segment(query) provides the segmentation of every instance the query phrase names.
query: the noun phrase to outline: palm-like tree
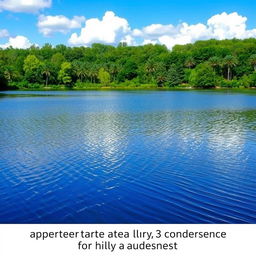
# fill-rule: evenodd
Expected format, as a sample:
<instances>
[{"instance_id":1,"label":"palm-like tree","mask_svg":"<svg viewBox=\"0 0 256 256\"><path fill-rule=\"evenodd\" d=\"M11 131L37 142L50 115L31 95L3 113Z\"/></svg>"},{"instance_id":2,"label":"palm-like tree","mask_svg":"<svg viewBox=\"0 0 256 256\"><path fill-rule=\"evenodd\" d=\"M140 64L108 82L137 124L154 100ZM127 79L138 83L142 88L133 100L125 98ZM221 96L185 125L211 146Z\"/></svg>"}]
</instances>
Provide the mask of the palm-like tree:
<instances>
[{"instance_id":1,"label":"palm-like tree","mask_svg":"<svg viewBox=\"0 0 256 256\"><path fill-rule=\"evenodd\" d=\"M231 80L232 74L232 68L236 66L238 63L238 62L237 58L231 55L227 55L223 60L223 64L226 66L227 66L228 71L227 78L229 80Z\"/></svg>"},{"instance_id":2,"label":"palm-like tree","mask_svg":"<svg viewBox=\"0 0 256 256\"><path fill-rule=\"evenodd\" d=\"M50 66L46 64L46 65L43 66L42 75L46 76L45 77L45 84L47 87L49 80L49 79L51 75L51 70L52 70Z\"/></svg>"},{"instance_id":3,"label":"palm-like tree","mask_svg":"<svg viewBox=\"0 0 256 256\"><path fill-rule=\"evenodd\" d=\"M12 74L10 70L5 70L4 72L4 76L7 81L10 82L12 79Z\"/></svg>"},{"instance_id":4,"label":"palm-like tree","mask_svg":"<svg viewBox=\"0 0 256 256\"><path fill-rule=\"evenodd\" d=\"M109 65L108 71L111 75L111 76L113 79L114 82L116 78L116 76L118 73L120 69L120 67L116 64L114 63Z\"/></svg>"},{"instance_id":5,"label":"palm-like tree","mask_svg":"<svg viewBox=\"0 0 256 256\"><path fill-rule=\"evenodd\" d=\"M166 72L159 72L157 75L156 79L158 86L163 86L166 81L167 76Z\"/></svg>"},{"instance_id":6,"label":"palm-like tree","mask_svg":"<svg viewBox=\"0 0 256 256\"><path fill-rule=\"evenodd\" d=\"M79 61L75 61L72 63L74 72L77 77L77 79L81 81L82 83L83 81L83 80L87 75L88 77L88 69L86 63Z\"/></svg>"},{"instance_id":7,"label":"palm-like tree","mask_svg":"<svg viewBox=\"0 0 256 256\"><path fill-rule=\"evenodd\" d=\"M17 75L17 71L11 66L8 67L8 65L4 71L4 75L5 79L9 82L12 82L15 78Z\"/></svg>"},{"instance_id":8,"label":"palm-like tree","mask_svg":"<svg viewBox=\"0 0 256 256\"><path fill-rule=\"evenodd\" d=\"M255 73L256 71L256 54L252 54L254 55L251 55L249 59L250 63L254 68Z\"/></svg>"},{"instance_id":9,"label":"palm-like tree","mask_svg":"<svg viewBox=\"0 0 256 256\"><path fill-rule=\"evenodd\" d=\"M151 81L153 80L153 76L156 71L157 67L157 65L155 61L151 59L150 59L146 62L145 66L145 70L146 72L149 76Z\"/></svg>"},{"instance_id":10,"label":"palm-like tree","mask_svg":"<svg viewBox=\"0 0 256 256\"><path fill-rule=\"evenodd\" d=\"M192 58L191 56L187 58L185 62L185 67L189 68L189 69L193 68L196 64L194 58L193 60L193 56Z\"/></svg>"},{"instance_id":11,"label":"palm-like tree","mask_svg":"<svg viewBox=\"0 0 256 256\"><path fill-rule=\"evenodd\" d=\"M89 67L88 74L89 78L90 76L91 82L92 83L96 83L96 81L98 74L98 69L99 71L98 65L92 65Z\"/></svg>"},{"instance_id":12,"label":"palm-like tree","mask_svg":"<svg viewBox=\"0 0 256 256\"><path fill-rule=\"evenodd\" d=\"M155 72L156 70L156 63L151 59L150 59L146 62L145 67L145 69L147 73L151 74Z\"/></svg>"},{"instance_id":13,"label":"palm-like tree","mask_svg":"<svg viewBox=\"0 0 256 256\"><path fill-rule=\"evenodd\" d=\"M159 86L163 86L167 79L167 70L166 66L163 62L159 62L158 64L157 62L156 69L156 81L158 85Z\"/></svg>"},{"instance_id":14,"label":"palm-like tree","mask_svg":"<svg viewBox=\"0 0 256 256\"><path fill-rule=\"evenodd\" d=\"M215 69L220 66L221 66L222 62L220 58L216 56L212 57L208 60L210 66L214 69Z\"/></svg>"},{"instance_id":15,"label":"palm-like tree","mask_svg":"<svg viewBox=\"0 0 256 256\"><path fill-rule=\"evenodd\" d=\"M87 75L86 68L85 69L84 65L79 65L81 66L76 66L74 70L77 77L82 83L83 81L83 80L86 76Z\"/></svg>"}]
</instances>

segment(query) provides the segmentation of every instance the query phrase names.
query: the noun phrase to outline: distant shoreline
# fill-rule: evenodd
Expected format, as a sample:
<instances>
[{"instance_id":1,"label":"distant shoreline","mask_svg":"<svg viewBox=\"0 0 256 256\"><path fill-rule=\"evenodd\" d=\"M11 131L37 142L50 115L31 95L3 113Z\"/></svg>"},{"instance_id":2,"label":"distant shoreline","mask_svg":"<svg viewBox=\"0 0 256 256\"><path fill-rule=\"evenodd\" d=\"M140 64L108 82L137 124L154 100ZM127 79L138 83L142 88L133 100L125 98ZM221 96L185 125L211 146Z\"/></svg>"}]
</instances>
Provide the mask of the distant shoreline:
<instances>
[{"instance_id":1,"label":"distant shoreline","mask_svg":"<svg viewBox=\"0 0 256 256\"><path fill-rule=\"evenodd\" d=\"M206 88L183 87L174 87L170 88L164 87L158 88L160 87L107 87L101 87L81 88L59 88L49 87L46 87L42 88L37 88L39 89L34 88L30 88L14 89L10 88L6 90L1 91L3 92L10 91L61 91L214 91L219 92L223 91L242 92L252 92L256 93L256 87L244 88L226 88L220 87L210 88L204 89Z\"/></svg>"}]
</instances>

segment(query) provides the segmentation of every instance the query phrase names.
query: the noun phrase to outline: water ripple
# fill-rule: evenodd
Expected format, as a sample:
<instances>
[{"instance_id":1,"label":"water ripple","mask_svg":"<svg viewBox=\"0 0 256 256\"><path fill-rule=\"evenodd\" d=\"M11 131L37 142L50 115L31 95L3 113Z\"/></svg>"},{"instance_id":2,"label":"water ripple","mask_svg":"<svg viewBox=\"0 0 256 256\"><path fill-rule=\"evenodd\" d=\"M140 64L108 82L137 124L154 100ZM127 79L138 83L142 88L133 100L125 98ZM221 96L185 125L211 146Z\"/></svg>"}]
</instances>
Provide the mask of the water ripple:
<instances>
[{"instance_id":1,"label":"water ripple","mask_svg":"<svg viewBox=\"0 0 256 256\"><path fill-rule=\"evenodd\" d=\"M0 99L0 222L5 223L256 223L256 113L255 96L194 93L183 93L171 92L142 94L114 92L95 92L77 93L64 97L16 97ZM207 106L198 104L208 102ZM184 104L179 104L181 97Z\"/></svg>"}]
</instances>

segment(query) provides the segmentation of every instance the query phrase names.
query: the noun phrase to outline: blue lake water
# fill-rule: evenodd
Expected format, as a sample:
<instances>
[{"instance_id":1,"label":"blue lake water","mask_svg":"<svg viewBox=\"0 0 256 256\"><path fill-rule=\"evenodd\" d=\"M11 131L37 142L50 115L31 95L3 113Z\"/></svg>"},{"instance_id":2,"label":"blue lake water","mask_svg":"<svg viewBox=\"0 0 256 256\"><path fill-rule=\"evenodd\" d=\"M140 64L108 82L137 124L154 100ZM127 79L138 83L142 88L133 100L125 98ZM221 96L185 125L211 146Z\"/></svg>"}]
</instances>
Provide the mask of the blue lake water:
<instances>
[{"instance_id":1,"label":"blue lake water","mask_svg":"<svg viewBox=\"0 0 256 256\"><path fill-rule=\"evenodd\" d=\"M66 92L3 92L0 97L0 223L256 223L256 94L246 94L225 92L221 93L204 91L145 91L141 92L103 91L68 91Z\"/></svg>"}]
</instances>

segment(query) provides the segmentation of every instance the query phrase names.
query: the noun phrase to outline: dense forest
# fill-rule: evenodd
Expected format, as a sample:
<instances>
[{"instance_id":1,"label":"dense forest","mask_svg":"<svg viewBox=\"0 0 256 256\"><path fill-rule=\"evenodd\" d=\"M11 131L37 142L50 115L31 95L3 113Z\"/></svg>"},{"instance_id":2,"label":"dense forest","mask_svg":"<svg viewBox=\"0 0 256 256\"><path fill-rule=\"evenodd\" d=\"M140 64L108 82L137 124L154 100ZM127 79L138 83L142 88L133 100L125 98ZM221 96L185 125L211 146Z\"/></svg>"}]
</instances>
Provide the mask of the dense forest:
<instances>
[{"instance_id":1,"label":"dense forest","mask_svg":"<svg viewBox=\"0 0 256 256\"><path fill-rule=\"evenodd\" d=\"M220 87L256 87L256 39L248 39L242 40L235 39L219 41L217 40L199 41L193 44L177 45L170 51L164 46L160 45L128 46L121 42L117 47L99 44L93 44L90 48L82 47L69 47L62 45L53 46L46 44L42 47L32 47L28 49L0 49L0 89L62 89L66 88L83 89L110 87L111 88L120 88L193 87L207 88Z\"/></svg>"}]
</instances>

